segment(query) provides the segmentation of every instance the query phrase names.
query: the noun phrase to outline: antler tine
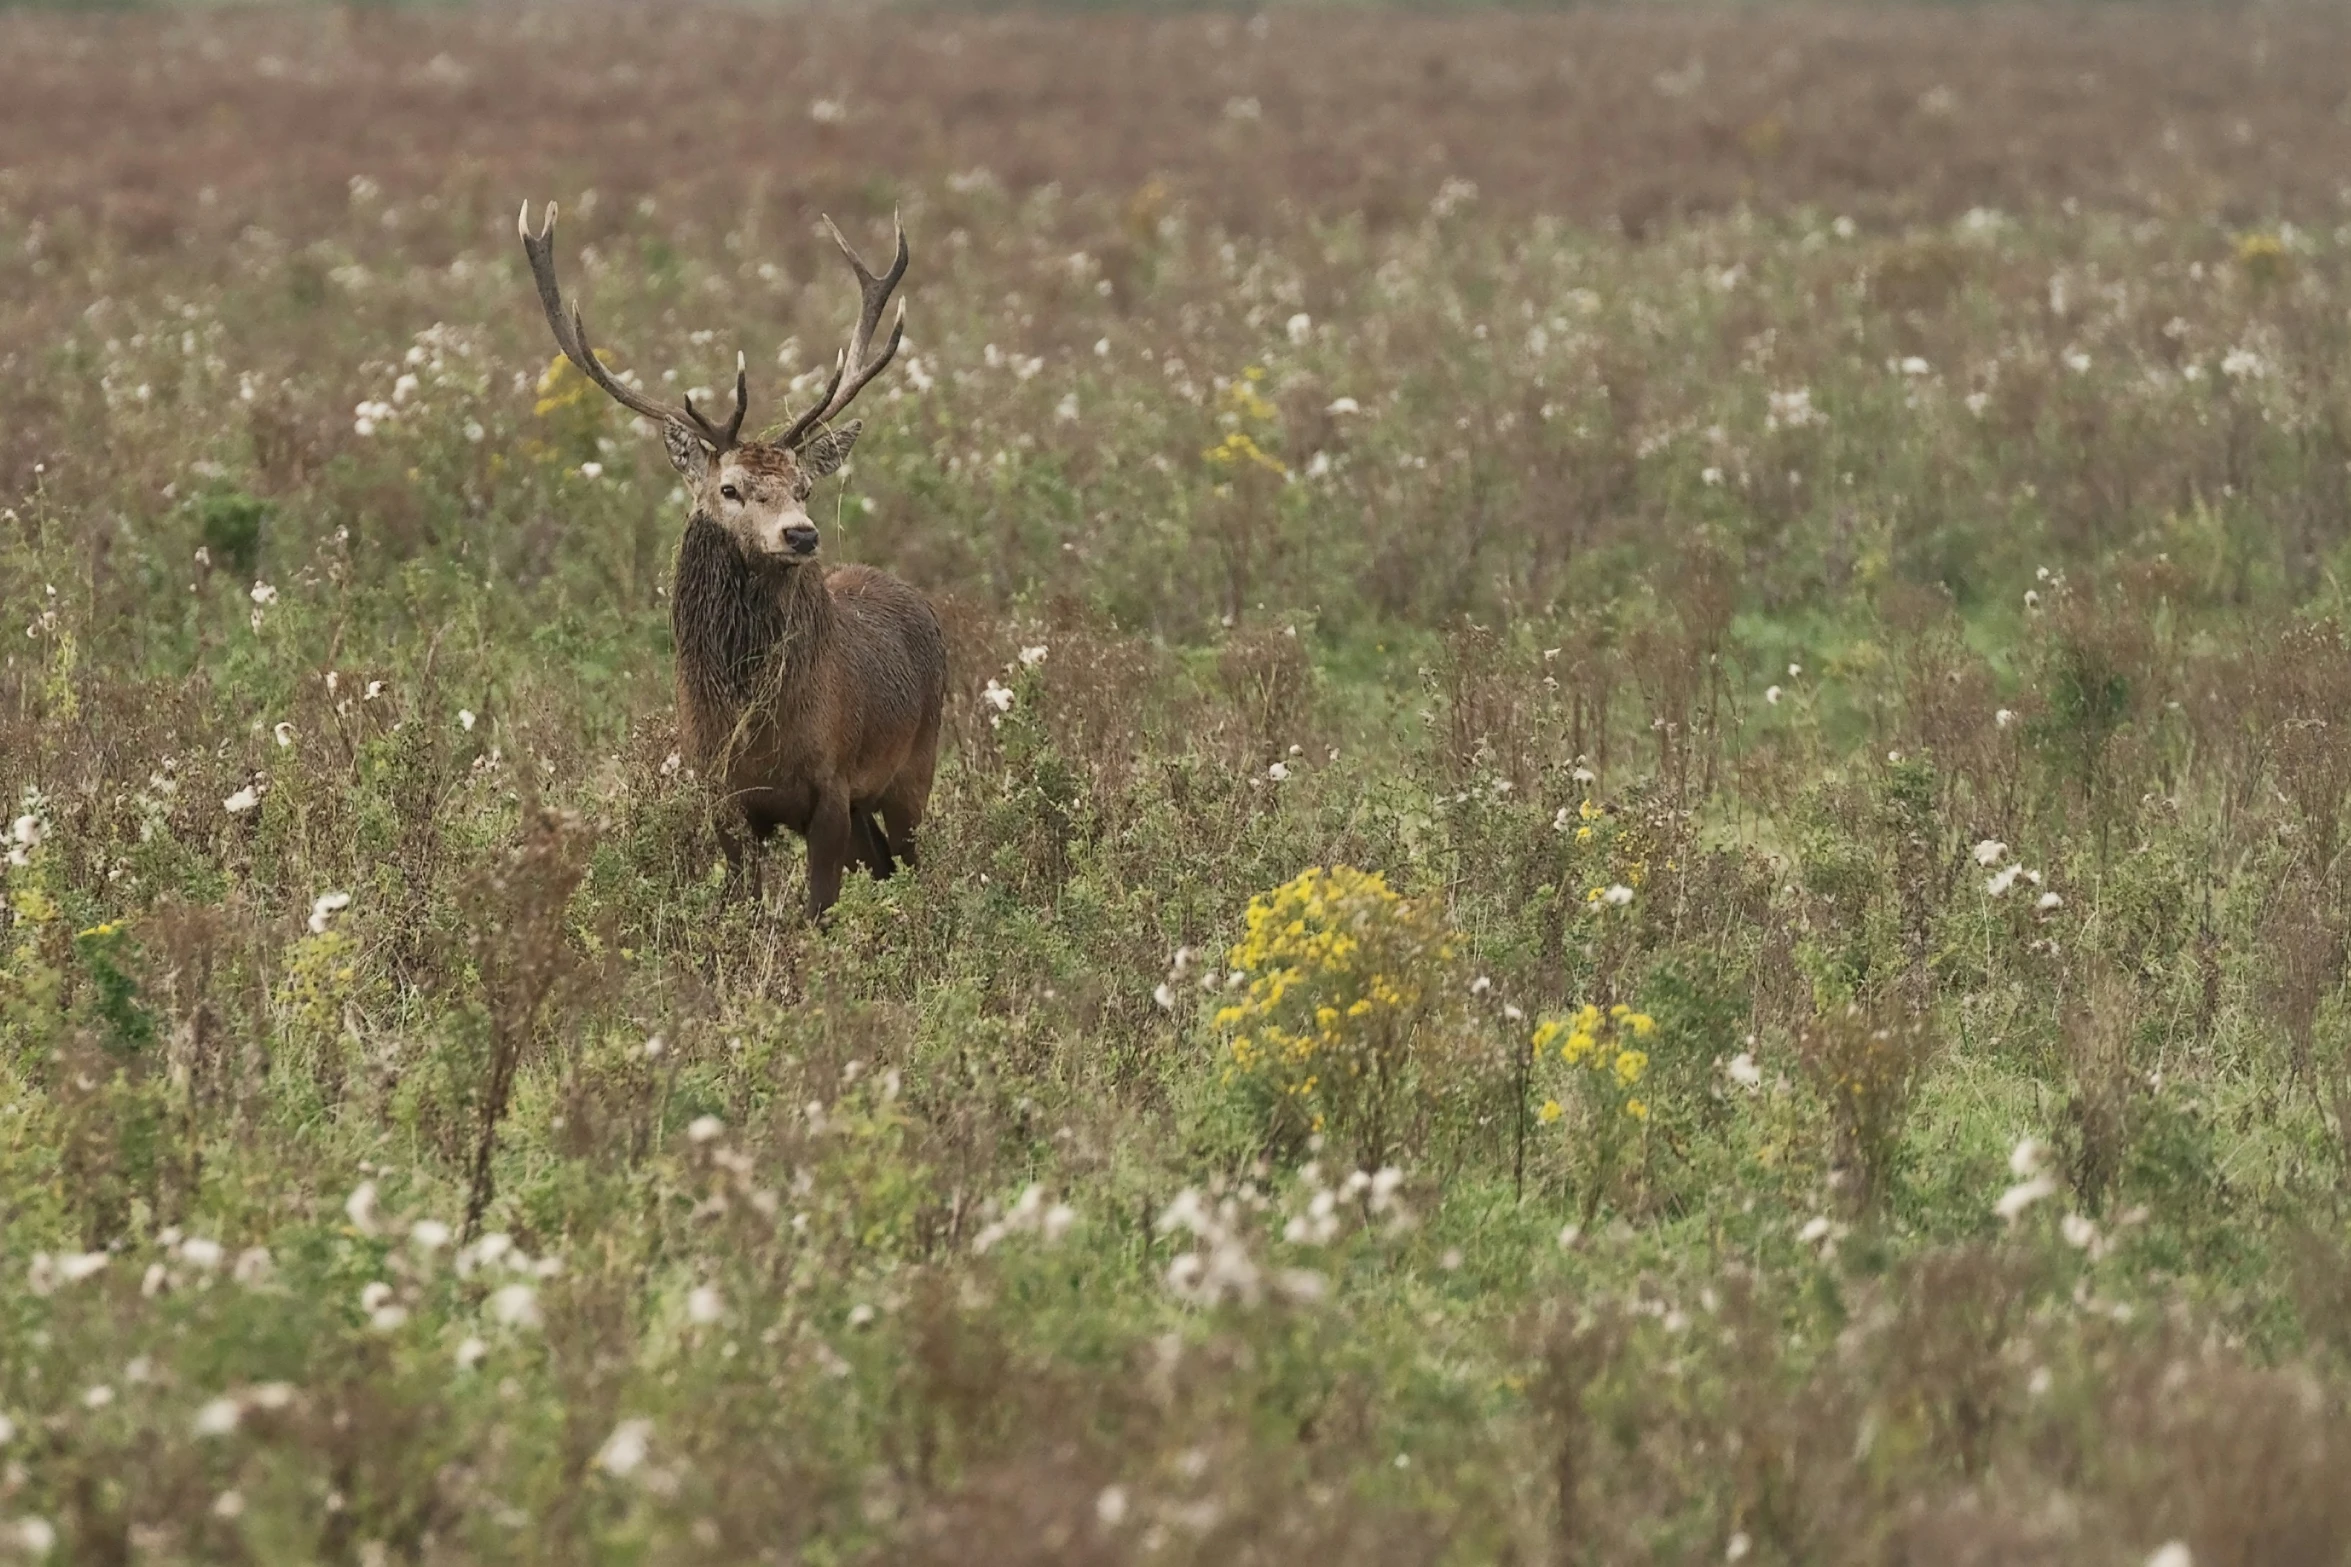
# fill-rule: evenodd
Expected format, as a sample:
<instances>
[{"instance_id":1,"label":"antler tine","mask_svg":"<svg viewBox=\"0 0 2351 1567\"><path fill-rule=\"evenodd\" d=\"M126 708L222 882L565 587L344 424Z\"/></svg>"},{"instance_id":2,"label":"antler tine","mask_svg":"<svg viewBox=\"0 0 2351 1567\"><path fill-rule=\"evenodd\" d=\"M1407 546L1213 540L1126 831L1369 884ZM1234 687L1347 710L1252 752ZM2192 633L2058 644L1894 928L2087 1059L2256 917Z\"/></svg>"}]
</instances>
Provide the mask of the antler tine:
<instances>
[{"instance_id":1,"label":"antler tine","mask_svg":"<svg viewBox=\"0 0 2351 1567\"><path fill-rule=\"evenodd\" d=\"M590 381L623 406L657 423L678 422L690 424L715 451L724 452L734 447L747 409L747 369L739 352L733 416L723 431L705 418L687 396L681 408L673 408L646 397L609 372L594 353L582 311L576 306L565 306L555 269L552 245L558 207L549 201L539 233L531 233L527 200L518 216L518 228L550 328L561 351Z\"/></svg>"},{"instance_id":2,"label":"antler tine","mask_svg":"<svg viewBox=\"0 0 2351 1567\"><path fill-rule=\"evenodd\" d=\"M773 444L787 450L796 449L806 435L810 433L825 416L841 383L847 363L847 356L845 350L836 354L836 364L829 380L814 402L775 439Z\"/></svg>"},{"instance_id":3,"label":"antler tine","mask_svg":"<svg viewBox=\"0 0 2351 1567\"><path fill-rule=\"evenodd\" d=\"M880 354L868 360L863 359L862 350L870 345L870 336L861 344L860 367L844 388L827 414L829 418L845 410L863 388L875 378L892 360L902 341L904 328L904 306L901 302L893 323L893 329Z\"/></svg>"},{"instance_id":4,"label":"antler tine","mask_svg":"<svg viewBox=\"0 0 2351 1567\"><path fill-rule=\"evenodd\" d=\"M739 350L737 378L734 389L734 402L732 416L723 431L714 429L695 408L690 393L684 397L684 412L710 439L718 451L725 452L735 447L747 410L747 368L744 354Z\"/></svg>"},{"instance_id":5,"label":"antler tine","mask_svg":"<svg viewBox=\"0 0 2351 1567\"><path fill-rule=\"evenodd\" d=\"M910 263L910 250L897 215L893 214L894 258L887 272L878 277L871 272L828 215L823 221L859 281L861 296L860 316L848 351L850 366L846 387L827 410L827 419L843 411L867 382L891 361L902 338L904 310L902 302L891 337L878 358L868 360L873 332Z\"/></svg>"},{"instance_id":6,"label":"antler tine","mask_svg":"<svg viewBox=\"0 0 2351 1567\"><path fill-rule=\"evenodd\" d=\"M861 291L860 315L823 396L779 438L778 445L793 446L816 426L843 413L859 393L890 363L902 341L905 311L902 300L890 336L878 356L870 357L873 334L909 264L910 250L901 224L894 214L895 255L888 271L878 276L872 272L827 214L822 221L854 272Z\"/></svg>"}]
</instances>

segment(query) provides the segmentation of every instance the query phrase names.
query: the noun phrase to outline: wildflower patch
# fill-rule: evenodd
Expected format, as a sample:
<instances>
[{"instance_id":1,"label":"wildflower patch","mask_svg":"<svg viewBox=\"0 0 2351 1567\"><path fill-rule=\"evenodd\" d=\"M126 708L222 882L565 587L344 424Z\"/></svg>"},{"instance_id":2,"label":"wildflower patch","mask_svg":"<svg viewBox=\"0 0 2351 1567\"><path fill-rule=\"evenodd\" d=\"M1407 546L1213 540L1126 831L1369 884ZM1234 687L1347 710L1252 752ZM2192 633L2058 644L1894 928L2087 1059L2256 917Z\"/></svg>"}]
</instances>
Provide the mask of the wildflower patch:
<instances>
[{"instance_id":1,"label":"wildflower patch","mask_svg":"<svg viewBox=\"0 0 2351 1567\"><path fill-rule=\"evenodd\" d=\"M1317 1134L1336 1138L1373 1167L1415 1125L1413 1102L1427 1097L1442 1052L1439 1026L1453 1008L1455 947L1451 930L1433 903L1403 897L1380 874L1342 866L1315 867L1250 901L1244 935L1228 954L1237 995L1213 1014L1230 1054L1224 1081L1239 1088L1264 1112L1268 1141L1278 1149L1297 1148Z\"/></svg>"}]
</instances>

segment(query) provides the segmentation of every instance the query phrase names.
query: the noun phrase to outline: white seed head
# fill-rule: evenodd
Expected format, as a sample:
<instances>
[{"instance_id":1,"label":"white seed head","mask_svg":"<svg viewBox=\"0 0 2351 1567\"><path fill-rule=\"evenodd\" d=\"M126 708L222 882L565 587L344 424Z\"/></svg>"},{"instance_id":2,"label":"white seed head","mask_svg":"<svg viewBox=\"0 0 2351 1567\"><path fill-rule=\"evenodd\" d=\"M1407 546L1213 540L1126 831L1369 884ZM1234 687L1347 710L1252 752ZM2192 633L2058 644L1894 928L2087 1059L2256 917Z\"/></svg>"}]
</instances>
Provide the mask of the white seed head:
<instances>
[{"instance_id":1,"label":"white seed head","mask_svg":"<svg viewBox=\"0 0 2351 1567\"><path fill-rule=\"evenodd\" d=\"M2012 1186L1995 1202L1993 1212L2004 1221L2013 1223L2033 1205L2055 1193L2057 1184L2048 1175L2037 1175Z\"/></svg>"},{"instance_id":2,"label":"white seed head","mask_svg":"<svg viewBox=\"0 0 2351 1567\"><path fill-rule=\"evenodd\" d=\"M543 1321L534 1286L522 1283L513 1283L502 1287L490 1296L489 1307L494 1319L506 1326L521 1328L537 1328Z\"/></svg>"},{"instance_id":3,"label":"white seed head","mask_svg":"<svg viewBox=\"0 0 2351 1567\"><path fill-rule=\"evenodd\" d=\"M647 1456L654 1423L649 1419L633 1418L620 1421L594 1458L595 1466L616 1477L625 1478L641 1467Z\"/></svg>"}]
</instances>

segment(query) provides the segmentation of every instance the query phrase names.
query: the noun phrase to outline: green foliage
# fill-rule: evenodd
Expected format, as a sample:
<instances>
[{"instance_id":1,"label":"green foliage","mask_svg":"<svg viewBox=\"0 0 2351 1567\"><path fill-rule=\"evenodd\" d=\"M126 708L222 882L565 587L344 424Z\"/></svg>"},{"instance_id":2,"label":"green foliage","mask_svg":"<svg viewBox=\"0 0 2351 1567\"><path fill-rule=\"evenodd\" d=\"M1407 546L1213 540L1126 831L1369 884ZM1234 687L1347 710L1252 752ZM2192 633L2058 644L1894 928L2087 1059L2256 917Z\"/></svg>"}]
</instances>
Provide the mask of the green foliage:
<instances>
[{"instance_id":1,"label":"green foliage","mask_svg":"<svg viewBox=\"0 0 2351 1567\"><path fill-rule=\"evenodd\" d=\"M89 978L92 994L89 1008L102 1028L106 1046L119 1055L133 1055L152 1042L155 1031L153 1020L138 1001L138 984L126 967L132 960L130 935L121 921L108 921L75 934L74 948Z\"/></svg>"},{"instance_id":2,"label":"green foliage","mask_svg":"<svg viewBox=\"0 0 2351 1567\"><path fill-rule=\"evenodd\" d=\"M265 528L272 510L268 502L235 489L206 489L191 502L201 543L213 563L241 577L251 577L258 569Z\"/></svg>"},{"instance_id":3,"label":"green foliage","mask_svg":"<svg viewBox=\"0 0 2351 1567\"><path fill-rule=\"evenodd\" d=\"M1852 1203L1867 1212L1887 1200L1903 1170L1906 1122L1912 1096L1927 1064L1933 1043L1927 1028L1914 1019L1874 1015L1850 1003L1824 1012L1798 1034L1796 1050L1813 1088L1827 1107L1833 1131L1832 1162Z\"/></svg>"}]
</instances>

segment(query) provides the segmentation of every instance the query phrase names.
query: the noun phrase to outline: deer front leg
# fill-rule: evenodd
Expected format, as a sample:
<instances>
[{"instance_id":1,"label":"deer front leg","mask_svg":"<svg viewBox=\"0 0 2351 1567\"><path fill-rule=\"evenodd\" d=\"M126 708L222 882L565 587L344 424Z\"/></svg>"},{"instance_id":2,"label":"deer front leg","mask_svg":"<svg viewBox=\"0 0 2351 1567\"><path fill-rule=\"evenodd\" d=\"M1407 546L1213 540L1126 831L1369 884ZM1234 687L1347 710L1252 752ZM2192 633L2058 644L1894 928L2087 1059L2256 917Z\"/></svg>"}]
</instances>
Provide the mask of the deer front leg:
<instances>
[{"instance_id":1,"label":"deer front leg","mask_svg":"<svg viewBox=\"0 0 2351 1567\"><path fill-rule=\"evenodd\" d=\"M845 795L820 795L807 830L809 914L820 921L839 896L843 876L853 851L851 815Z\"/></svg>"}]
</instances>

